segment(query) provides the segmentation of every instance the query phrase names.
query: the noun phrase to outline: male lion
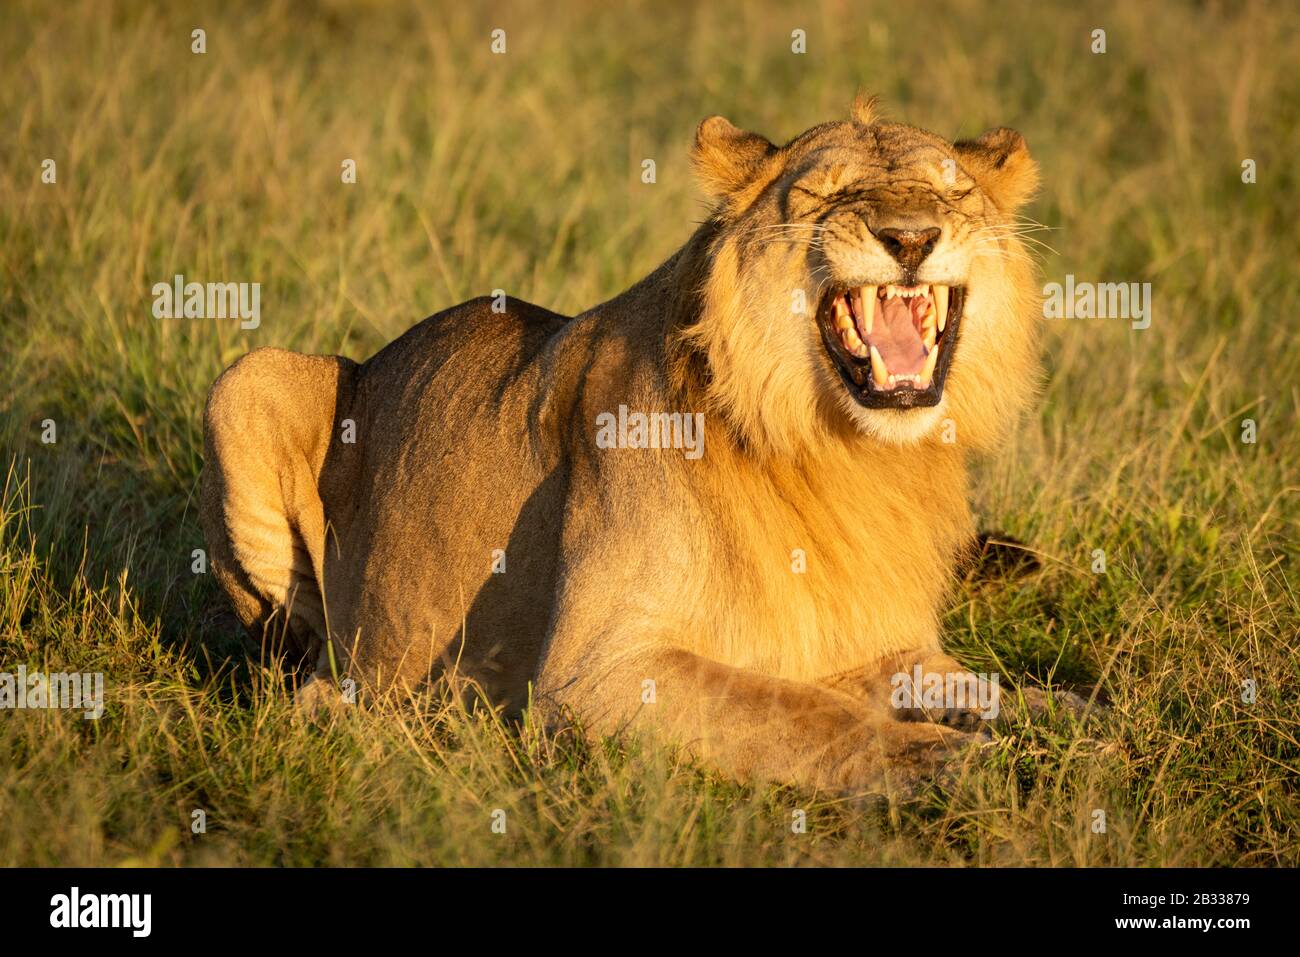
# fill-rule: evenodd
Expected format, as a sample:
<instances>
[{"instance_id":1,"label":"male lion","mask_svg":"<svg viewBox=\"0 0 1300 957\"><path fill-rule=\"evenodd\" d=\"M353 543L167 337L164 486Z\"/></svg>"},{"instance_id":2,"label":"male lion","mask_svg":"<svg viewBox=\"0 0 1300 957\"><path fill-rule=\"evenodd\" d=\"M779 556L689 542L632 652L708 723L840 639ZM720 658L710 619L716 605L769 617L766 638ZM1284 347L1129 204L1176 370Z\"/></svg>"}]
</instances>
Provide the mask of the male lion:
<instances>
[{"instance_id":1,"label":"male lion","mask_svg":"<svg viewBox=\"0 0 1300 957\"><path fill-rule=\"evenodd\" d=\"M514 713L529 702L601 734L643 727L730 774L845 790L909 789L977 736L957 726L962 708L919 714L890 702L894 674L965 674L940 648L937 619L957 561L973 534L967 499L967 455L993 446L1032 396L1036 379L1034 270L1013 224L1039 178L1021 135L1004 127L956 144L914 127L878 121L860 98L849 121L819 125L780 148L715 116L699 125L692 158L714 210L677 253L634 287L572 319L517 300L476 299L425 319L364 363L262 348L238 360L214 383L206 408L202 519L216 574L245 625L264 635L273 620L316 668L299 695L316 700L344 673L372 697L450 673L476 680L490 701ZM705 426L693 448L672 447L699 413Z\"/></svg>"}]
</instances>

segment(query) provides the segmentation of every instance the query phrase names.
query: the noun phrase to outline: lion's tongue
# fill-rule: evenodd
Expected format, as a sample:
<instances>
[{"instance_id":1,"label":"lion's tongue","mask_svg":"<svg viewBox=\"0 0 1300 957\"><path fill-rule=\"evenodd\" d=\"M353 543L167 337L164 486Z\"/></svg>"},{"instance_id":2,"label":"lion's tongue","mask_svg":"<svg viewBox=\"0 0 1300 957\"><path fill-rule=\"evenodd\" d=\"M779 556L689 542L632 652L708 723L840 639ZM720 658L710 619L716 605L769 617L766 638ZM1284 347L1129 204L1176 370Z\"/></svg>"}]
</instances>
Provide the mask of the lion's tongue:
<instances>
[{"instance_id":1,"label":"lion's tongue","mask_svg":"<svg viewBox=\"0 0 1300 957\"><path fill-rule=\"evenodd\" d=\"M901 375L919 373L924 368L927 353L922 339L915 325L911 303L925 301L921 298L894 297L876 300L872 331L864 337L867 344L878 350L890 373Z\"/></svg>"}]
</instances>

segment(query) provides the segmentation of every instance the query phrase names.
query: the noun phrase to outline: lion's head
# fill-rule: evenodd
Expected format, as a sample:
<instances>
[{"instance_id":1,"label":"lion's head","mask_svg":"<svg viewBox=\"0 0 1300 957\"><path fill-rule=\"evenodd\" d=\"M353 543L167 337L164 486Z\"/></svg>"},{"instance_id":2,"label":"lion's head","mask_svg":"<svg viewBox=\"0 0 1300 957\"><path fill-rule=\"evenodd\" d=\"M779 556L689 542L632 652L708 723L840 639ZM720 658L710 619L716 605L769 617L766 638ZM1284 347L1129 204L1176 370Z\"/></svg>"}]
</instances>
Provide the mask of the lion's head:
<instances>
[{"instance_id":1,"label":"lion's head","mask_svg":"<svg viewBox=\"0 0 1300 957\"><path fill-rule=\"evenodd\" d=\"M1015 419L1036 385L1035 270L1020 237L1018 210L1036 190L1039 175L1021 134L1003 127L956 144L912 126L875 121L871 101L858 100L850 120L816 126L780 148L715 116L699 125L693 155L698 176L716 202L707 227L702 310L683 335L707 362L710 393L739 432L757 444L789 451L813 438L851 429L889 444L913 444L935 434L946 418L964 446L986 446Z\"/></svg>"}]
</instances>

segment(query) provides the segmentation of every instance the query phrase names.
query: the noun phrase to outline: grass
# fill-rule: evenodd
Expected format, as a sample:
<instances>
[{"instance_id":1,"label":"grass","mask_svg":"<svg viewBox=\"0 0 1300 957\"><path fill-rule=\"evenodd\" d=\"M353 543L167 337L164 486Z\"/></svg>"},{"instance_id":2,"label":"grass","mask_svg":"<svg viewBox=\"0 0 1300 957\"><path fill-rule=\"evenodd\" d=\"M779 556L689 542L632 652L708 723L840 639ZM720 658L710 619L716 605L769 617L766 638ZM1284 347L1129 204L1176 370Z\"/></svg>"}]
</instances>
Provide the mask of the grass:
<instances>
[{"instance_id":1,"label":"grass","mask_svg":"<svg viewBox=\"0 0 1300 957\"><path fill-rule=\"evenodd\" d=\"M418 4L404 14L376 4L14 4L0 36L0 112L6 119L0 174L0 668L104 672L109 706L98 723L64 712L0 711L0 864L737 864L1297 865L1300 861L1297 551L1300 350L1295 343L1300 74L1300 13L1286 5L1106 4L1061 9L1015 0L990 9L964 1L913 14L911 6L745 4L728 9L641 3L619 13L594 4L522 5ZM394 711L355 711L323 727L296 722L280 671L244 644L209 576L191 574L204 391L226 363L260 344L365 357L424 315L494 288L570 313L625 289L680 244L703 211L685 157L695 122L713 111L779 139L843 114L859 86L879 92L892 115L955 137L1005 123L1024 131L1045 173L1045 191L1029 213L1044 224L1046 278L1152 283L1155 314L1146 331L1115 320L1060 320L1047 324L1045 395L1003 453L980 469L980 521L1034 544L1045 568L1026 580L961 585L946 621L949 646L972 668L1099 693L1111 712L1086 728L1062 718L1015 726L988 761L915 806L865 807L780 788L741 787L636 741L584 743L468 713L438 694ZM150 286L179 272L192 279L262 282L262 324L152 318ZM789 52L794 28L807 30L808 54ZM657 183L639 182L643 157L657 160ZM507 54L491 54L489 34L506 28ZM1107 30L1107 53L1089 52L1093 29ZM357 160L357 184L340 183L345 158ZM207 53L190 52L194 28L206 29ZM41 183L43 159L56 160L57 183ZM1258 183L1240 181L1245 158L1256 160ZM806 834L791 830L794 809L807 811ZM493 810L506 811L506 834L492 833ZM1243 419L1256 422L1257 441L1242 442Z\"/></svg>"}]
</instances>

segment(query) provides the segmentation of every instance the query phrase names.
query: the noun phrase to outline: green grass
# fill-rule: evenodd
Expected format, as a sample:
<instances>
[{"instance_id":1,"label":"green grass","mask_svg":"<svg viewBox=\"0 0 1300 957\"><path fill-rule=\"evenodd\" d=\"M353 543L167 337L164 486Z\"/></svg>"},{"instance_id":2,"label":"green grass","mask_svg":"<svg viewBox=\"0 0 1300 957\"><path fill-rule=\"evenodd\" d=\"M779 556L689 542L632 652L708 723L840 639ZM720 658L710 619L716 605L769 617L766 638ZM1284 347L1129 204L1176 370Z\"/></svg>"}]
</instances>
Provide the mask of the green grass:
<instances>
[{"instance_id":1,"label":"green grass","mask_svg":"<svg viewBox=\"0 0 1300 957\"><path fill-rule=\"evenodd\" d=\"M98 723L62 712L0 712L0 864L878 864L1297 865L1300 861L1297 516L1300 398L1295 157L1300 155L1300 12L1284 6L1110 4L1058 11L1026 2L947 4L916 16L885 4L869 17L857 4L694 6L497 5L489 17L462 3L397 14L377 4L221 5L200 13L173 4L17 3L1 30L0 308L0 666L105 672L109 710ZM859 86L881 93L892 116L957 137L1005 123L1025 132L1046 182L1031 215L1046 225L1045 276L1153 284L1154 323L1140 332L1117 320L1062 320L1047 325L1045 395L1003 453L980 469L980 521L1034 544L1045 568L1027 580L962 585L946 620L949 646L973 668L1100 693L1110 715L1083 729L1064 718L1016 726L988 761L915 806L856 805L789 790L740 787L636 742L584 742L506 726L435 696L395 711L354 711L323 727L296 723L281 672L242 641L211 578L192 574L202 398L216 374L243 351L269 344L363 358L426 314L495 288L573 313L623 289L681 244L703 211L685 156L696 122L714 111L778 139L845 112ZM150 286L179 272L192 279L262 282L262 325L152 318ZM808 55L789 53L792 29L808 31ZM1089 53L1090 31L1106 28L1108 53ZM489 53L493 28L507 29L507 55ZM344 158L358 161L358 184L339 182ZM644 157L657 160L656 184L638 182ZM207 54L189 52L194 27L207 30ZM43 159L57 160L57 184L40 183ZM1257 160L1258 183L1240 182L1244 158ZM1258 442L1241 442L1242 419L1258 423ZM42 420L56 421L58 442L41 443ZM807 833L791 832L793 809L807 811ZM193 810L207 812L207 833L191 833ZM506 810L506 835L490 830L496 808ZM1090 571L1096 548L1106 551L1106 574ZM1106 833L1092 833L1093 810L1106 811Z\"/></svg>"}]
</instances>

